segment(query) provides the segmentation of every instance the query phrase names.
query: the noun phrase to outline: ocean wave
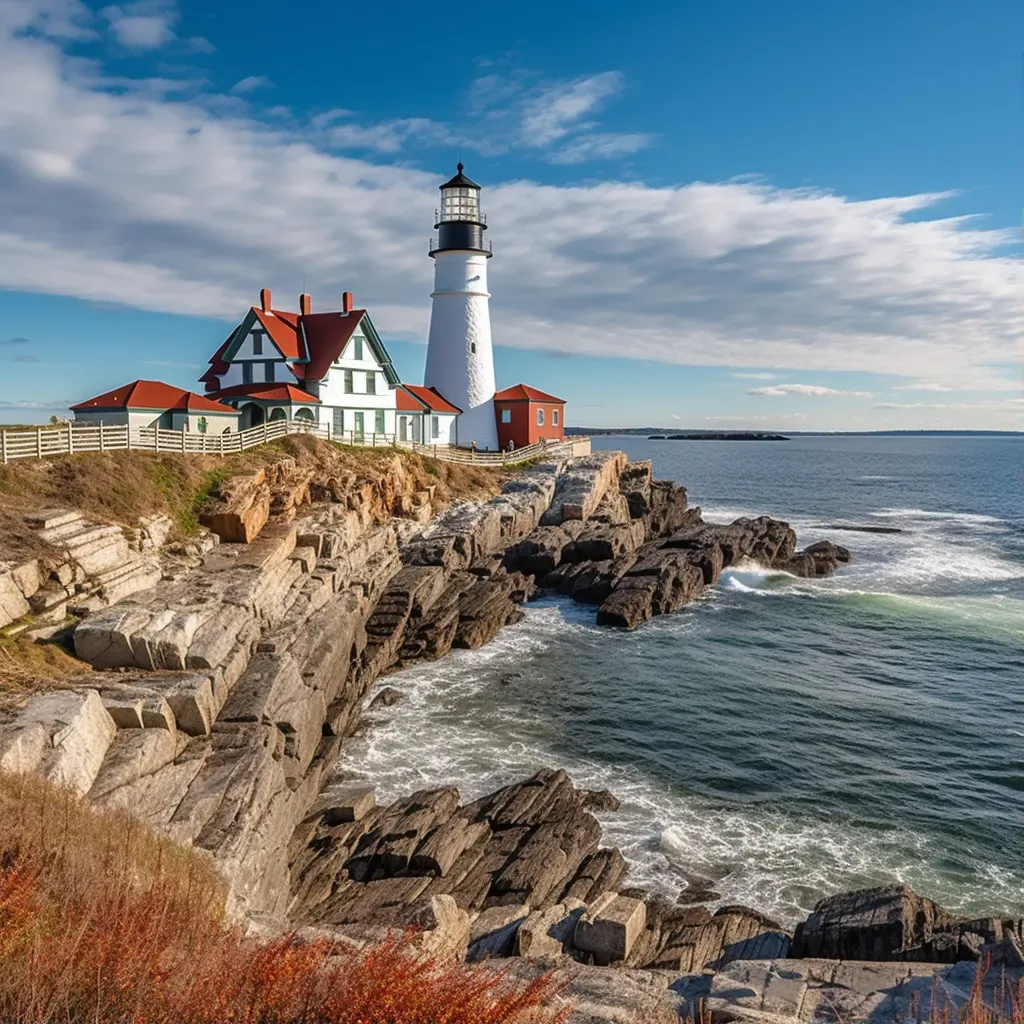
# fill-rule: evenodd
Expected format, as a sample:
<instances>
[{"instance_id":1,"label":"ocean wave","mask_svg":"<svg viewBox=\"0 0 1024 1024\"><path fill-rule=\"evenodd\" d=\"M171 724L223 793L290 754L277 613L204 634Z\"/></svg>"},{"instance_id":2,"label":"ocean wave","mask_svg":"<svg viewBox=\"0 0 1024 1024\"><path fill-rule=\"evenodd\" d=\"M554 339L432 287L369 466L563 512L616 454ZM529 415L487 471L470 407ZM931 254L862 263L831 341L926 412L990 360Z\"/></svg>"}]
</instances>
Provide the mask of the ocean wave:
<instances>
[{"instance_id":1,"label":"ocean wave","mask_svg":"<svg viewBox=\"0 0 1024 1024\"><path fill-rule=\"evenodd\" d=\"M903 519L916 519L928 521L938 521L947 520L951 522L977 525L982 526L1000 526L1015 525L1010 521L994 516L974 513L927 510L916 508L897 508L876 509L868 514L877 517Z\"/></svg>"},{"instance_id":2,"label":"ocean wave","mask_svg":"<svg viewBox=\"0 0 1024 1024\"><path fill-rule=\"evenodd\" d=\"M726 569L719 582L726 592L763 598L809 597L862 606L865 610L891 614L898 618L905 618L908 614L940 619L966 627L973 632L1009 639L1024 639L1024 600L1005 595L975 596L960 595L936 596L856 588L841 585L843 579L807 580L770 570L745 568L741 570Z\"/></svg>"}]
</instances>

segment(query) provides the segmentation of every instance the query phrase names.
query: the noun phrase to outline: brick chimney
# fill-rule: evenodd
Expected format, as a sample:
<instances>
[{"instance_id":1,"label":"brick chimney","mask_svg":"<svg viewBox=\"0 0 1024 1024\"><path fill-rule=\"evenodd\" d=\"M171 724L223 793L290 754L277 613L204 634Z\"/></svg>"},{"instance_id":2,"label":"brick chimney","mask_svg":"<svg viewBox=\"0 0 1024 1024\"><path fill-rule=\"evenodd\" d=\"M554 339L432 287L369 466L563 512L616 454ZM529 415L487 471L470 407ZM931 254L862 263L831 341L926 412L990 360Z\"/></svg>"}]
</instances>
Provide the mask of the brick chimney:
<instances>
[{"instance_id":1,"label":"brick chimney","mask_svg":"<svg viewBox=\"0 0 1024 1024\"><path fill-rule=\"evenodd\" d=\"M353 293L345 291L342 296L342 311L343 315L347 315L352 311L353 305Z\"/></svg>"},{"instance_id":2,"label":"brick chimney","mask_svg":"<svg viewBox=\"0 0 1024 1024\"><path fill-rule=\"evenodd\" d=\"M268 288L262 288L260 292L260 302L262 311L267 312L271 311L271 290Z\"/></svg>"},{"instance_id":3,"label":"brick chimney","mask_svg":"<svg viewBox=\"0 0 1024 1024\"><path fill-rule=\"evenodd\" d=\"M311 314L311 297L309 293L302 293L299 297L299 313L304 316Z\"/></svg>"}]
</instances>

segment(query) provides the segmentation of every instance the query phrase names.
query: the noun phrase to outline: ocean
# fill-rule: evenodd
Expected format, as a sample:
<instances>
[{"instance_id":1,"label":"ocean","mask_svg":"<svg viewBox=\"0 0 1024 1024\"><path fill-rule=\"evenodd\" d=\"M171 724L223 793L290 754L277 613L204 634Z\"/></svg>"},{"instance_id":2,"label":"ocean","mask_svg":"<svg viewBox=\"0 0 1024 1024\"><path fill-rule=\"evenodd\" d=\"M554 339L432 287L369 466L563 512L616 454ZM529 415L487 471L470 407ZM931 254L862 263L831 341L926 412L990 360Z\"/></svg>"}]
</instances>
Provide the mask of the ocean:
<instances>
[{"instance_id":1,"label":"ocean","mask_svg":"<svg viewBox=\"0 0 1024 1024\"><path fill-rule=\"evenodd\" d=\"M800 546L826 537L850 547L855 562L830 579L809 581L755 568L729 572L699 602L629 633L595 626L595 610L561 598L528 604L525 618L478 652L461 651L380 681L407 694L345 750L343 768L376 781L381 801L424 787L453 783L470 799L548 766L565 767L580 786L610 789L622 799L618 812L600 814L605 844L619 846L630 865L629 881L674 896L689 885L712 887L715 904L744 903L792 925L828 892L901 880L955 912L1024 914L1024 534L1021 522L1023 437L799 437L786 442L653 441L625 436L596 438L594 448L623 448L631 459L653 459L656 476L681 482L710 522L763 513L785 519L797 530ZM899 532L860 532L849 527L885 527Z\"/></svg>"}]
</instances>

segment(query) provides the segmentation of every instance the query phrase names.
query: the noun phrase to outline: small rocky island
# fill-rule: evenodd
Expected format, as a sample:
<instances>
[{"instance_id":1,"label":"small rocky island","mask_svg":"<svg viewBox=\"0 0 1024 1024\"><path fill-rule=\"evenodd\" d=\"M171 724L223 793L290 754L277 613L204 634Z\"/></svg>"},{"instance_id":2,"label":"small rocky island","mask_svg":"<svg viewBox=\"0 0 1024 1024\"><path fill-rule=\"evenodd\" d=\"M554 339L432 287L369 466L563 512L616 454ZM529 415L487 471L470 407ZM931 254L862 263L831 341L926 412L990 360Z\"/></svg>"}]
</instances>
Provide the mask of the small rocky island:
<instances>
[{"instance_id":1,"label":"small rocky island","mask_svg":"<svg viewBox=\"0 0 1024 1024\"><path fill-rule=\"evenodd\" d=\"M676 904L627 884L627 865L618 849L602 846L597 813L615 813L615 794L583 791L562 771L549 768L470 803L451 787L423 790L377 807L372 783L338 775L339 751L361 721L373 682L402 667L487 643L536 594L556 592L593 606L598 623L627 630L684 607L717 581L726 567L754 563L805 577L828 575L851 561L847 549L826 541L801 549L789 524L765 516L709 524L677 483L653 479L650 462L630 462L618 451L538 464L508 479L489 500L454 501L438 513L430 490L413 483L399 456L374 480L337 476L292 461L226 482L203 519L215 532L174 560L150 536L135 555L118 529L86 523L74 510L47 510L31 522L88 593L72 637L75 652L95 670L78 685L34 696L18 713L0 719L0 769L35 773L69 787L100 807L123 809L157 831L208 852L227 879L235 918L263 934L327 935L343 943L371 943L413 925L423 950L510 967L515 977L556 969L578 1005L573 1022L624 1021L628 1014L692 1010L700 998L724 1020L811 1020L824 1005L854 1014L884 1009L893 1017L939 984L966 999L981 962L1022 970L1022 921L960 918L900 885L826 897L794 932L747 906L714 906L711 897L684 891ZM18 566L0 583L35 598L42 577ZM152 567L130 576L110 559ZM105 574L117 587L89 583Z\"/></svg>"}]
</instances>

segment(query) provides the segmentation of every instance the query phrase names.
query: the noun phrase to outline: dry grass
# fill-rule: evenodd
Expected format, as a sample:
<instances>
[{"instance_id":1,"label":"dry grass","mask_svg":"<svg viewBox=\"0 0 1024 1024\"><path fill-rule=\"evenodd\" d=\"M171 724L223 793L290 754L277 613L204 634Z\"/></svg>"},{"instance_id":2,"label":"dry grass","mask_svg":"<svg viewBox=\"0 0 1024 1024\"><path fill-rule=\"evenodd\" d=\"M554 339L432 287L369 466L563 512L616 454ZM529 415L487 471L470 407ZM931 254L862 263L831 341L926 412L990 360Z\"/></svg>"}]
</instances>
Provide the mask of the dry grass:
<instances>
[{"instance_id":1,"label":"dry grass","mask_svg":"<svg viewBox=\"0 0 1024 1024\"><path fill-rule=\"evenodd\" d=\"M6 560L16 561L45 553L46 549L23 521L24 514L46 507L71 507L99 521L135 526L141 516L159 513L170 514L182 535L194 532L201 507L222 480L234 474L251 472L289 455L303 466L315 466L326 476L353 473L360 482L375 481L398 454L406 472L421 489L432 483L436 488L435 506L442 507L455 498L484 498L494 494L508 474L500 470L444 463L404 451L342 446L298 435L230 456L124 451L70 455L40 460L20 460L0 467L0 547Z\"/></svg>"},{"instance_id":2,"label":"dry grass","mask_svg":"<svg viewBox=\"0 0 1024 1024\"><path fill-rule=\"evenodd\" d=\"M0 1019L11 1024L75 1024L100 1021L139 1024L308 1024L555 1024L568 1014L547 1009L557 989L548 977L517 986L503 975L425 959L412 953L408 938L360 952L324 940L301 942L291 935L266 944L246 939L223 919L223 886L210 863L195 852L154 836L127 818L97 812L70 795L36 780L0 775Z\"/></svg>"},{"instance_id":3,"label":"dry grass","mask_svg":"<svg viewBox=\"0 0 1024 1024\"><path fill-rule=\"evenodd\" d=\"M0 712L13 712L20 708L33 693L75 684L92 671L91 666L73 657L57 644L39 644L20 637L0 637Z\"/></svg>"}]
</instances>

